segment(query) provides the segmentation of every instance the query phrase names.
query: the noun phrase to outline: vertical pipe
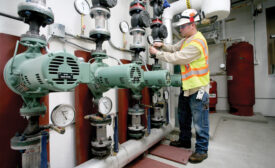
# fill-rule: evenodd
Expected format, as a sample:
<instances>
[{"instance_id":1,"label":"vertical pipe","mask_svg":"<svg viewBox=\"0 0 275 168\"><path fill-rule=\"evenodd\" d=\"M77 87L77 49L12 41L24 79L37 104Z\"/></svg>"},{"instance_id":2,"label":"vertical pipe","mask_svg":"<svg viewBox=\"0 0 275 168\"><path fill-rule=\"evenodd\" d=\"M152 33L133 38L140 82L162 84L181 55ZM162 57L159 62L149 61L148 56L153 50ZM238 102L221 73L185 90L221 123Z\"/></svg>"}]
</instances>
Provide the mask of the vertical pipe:
<instances>
[{"instance_id":1,"label":"vertical pipe","mask_svg":"<svg viewBox=\"0 0 275 168\"><path fill-rule=\"evenodd\" d=\"M119 143L121 143L121 144L127 141L127 122L128 112L129 104L131 100L130 96L129 89L118 89L118 125L119 132L118 130L119 139ZM131 62L131 61L123 59L120 61L124 64L132 63Z\"/></svg>"},{"instance_id":2,"label":"vertical pipe","mask_svg":"<svg viewBox=\"0 0 275 168\"><path fill-rule=\"evenodd\" d=\"M151 108L148 108L147 111L147 132L149 136L151 132L151 117L150 113L151 109L150 111Z\"/></svg>"},{"instance_id":3,"label":"vertical pipe","mask_svg":"<svg viewBox=\"0 0 275 168\"><path fill-rule=\"evenodd\" d=\"M16 41L21 39L19 37L2 33L0 33L0 79L1 95L5 95L5 98L1 98L0 105L0 115L1 113L0 122L0 130L1 134L0 143L1 148L0 157L0 167L22 167L21 155L18 151L10 149L10 138L14 136L16 132L22 132L27 125L27 121L23 117L19 115L19 111L22 105L23 101L20 95L17 94L10 90L5 83L3 74L4 68L7 62L13 57ZM23 53L26 49L23 45L19 45L17 54ZM14 122L15 120L17 124L10 124ZM7 130L7 125L9 126Z\"/></svg>"},{"instance_id":4,"label":"vertical pipe","mask_svg":"<svg viewBox=\"0 0 275 168\"><path fill-rule=\"evenodd\" d=\"M76 153L76 157L77 165L78 165L90 159L91 157L91 151L90 153L91 146L92 134L94 133L90 124L86 119L85 121L84 116L96 111L96 110L92 102L93 98L93 97L86 84L81 84L75 88L75 107L76 111L75 122L75 127ZM75 55L80 58L83 58L85 62L89 62L88 61L91 57L89 52L87 52L80 50L76 50Z\"/></svg>"},{"instance_id":5,"label":"vertical pipe","mask_svg":"<svg viewBox=\"0 0 275 168\"><path fill-rule=\"evenodd\" d=\"M48 133L45 131L44 131L40 134L42 135L41 142L41 168L45 168L49 167L47 165L47 141Z\"/></svg>"},{"instance_id":6,"label":"vertical pipe","mask_svg":"<svg viewBox=\"0 0 275 168\"><path fill-rule=\"evenodd\" d=\"M114 135L114 152L117 153L119 152L118 143L118 116L116 115L114 119L115 120Z\"/></svg>"},{"instance_id":7,"label":"vertical pipe","mask_svg":"<svg viewBox=\"0 0 275 168\"><path fill-rule=\"evenodd\" d=\"M170 120L169 115L168 103L165 103L166 113L166 124L169 124Z\"/></svg>"}]
</instances>

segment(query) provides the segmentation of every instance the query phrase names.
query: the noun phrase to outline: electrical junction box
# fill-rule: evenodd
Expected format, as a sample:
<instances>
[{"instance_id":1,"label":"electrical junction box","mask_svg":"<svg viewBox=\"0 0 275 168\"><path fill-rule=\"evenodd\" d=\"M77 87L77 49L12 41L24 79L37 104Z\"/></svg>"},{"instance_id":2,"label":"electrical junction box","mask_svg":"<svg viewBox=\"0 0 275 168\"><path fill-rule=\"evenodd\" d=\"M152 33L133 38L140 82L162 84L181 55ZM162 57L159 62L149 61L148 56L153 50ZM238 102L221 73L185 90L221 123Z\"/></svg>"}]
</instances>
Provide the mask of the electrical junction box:
<instances>
[{"instance_id":1,"label":"electrical junction box","mask_svg":"<svg viewBox=\"0 0 275 168\"><path fill-rule=\"evenodd\" d=\"M49 31L50 35L58 37L65 38L65 25L61 24L59 24L55 23L55 24L50 25L50 27Z\"/></svg>"}]
</instances>

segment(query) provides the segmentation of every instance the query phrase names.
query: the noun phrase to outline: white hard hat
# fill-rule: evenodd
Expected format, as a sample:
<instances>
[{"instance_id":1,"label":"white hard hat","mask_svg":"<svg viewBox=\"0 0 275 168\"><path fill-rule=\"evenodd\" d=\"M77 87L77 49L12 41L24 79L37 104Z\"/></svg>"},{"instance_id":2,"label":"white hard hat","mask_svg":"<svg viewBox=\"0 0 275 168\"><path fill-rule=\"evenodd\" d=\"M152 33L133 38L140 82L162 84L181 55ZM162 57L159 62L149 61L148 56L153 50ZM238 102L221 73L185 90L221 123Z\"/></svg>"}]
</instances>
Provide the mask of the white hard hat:
<instances>
[{"instance_id":1,"label":"white hard hat","mask_svg":"<svg viewBox=\"0 0 275 168\"><path fill-rule=\"evenodd\" d=\"M188 23L197 22L195 21L200 21L200 17L198 12L194 9L188 9L184 11L179 15L178 14L179 19L180 20L172 25L175 27Z\"/></svg>"}]
</instances>

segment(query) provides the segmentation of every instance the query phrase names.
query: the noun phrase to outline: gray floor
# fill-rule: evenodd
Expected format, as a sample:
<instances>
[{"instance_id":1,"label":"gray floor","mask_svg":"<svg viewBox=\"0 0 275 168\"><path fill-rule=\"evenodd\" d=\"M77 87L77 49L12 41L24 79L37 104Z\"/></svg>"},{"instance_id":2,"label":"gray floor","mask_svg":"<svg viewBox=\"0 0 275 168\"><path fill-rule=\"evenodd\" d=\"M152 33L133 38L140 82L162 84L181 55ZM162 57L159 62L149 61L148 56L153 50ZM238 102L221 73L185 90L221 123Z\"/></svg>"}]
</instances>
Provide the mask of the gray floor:
<instances>
[{"instance_id":1,"label":"gray floor","mask_svg":"<svg viewBox=\"0 0 275 168\"><path fill-rule=\"evenodd\" d=\"M218 112L210 115L210 142L208 154L208 159L198 164L194 164L188 163L187 165L183 165L164 159L149 154L145 156L152 159L153 159L172 165L176 167L205 168L275 168L275 118L267 117L257 114L252 117L246 117L234 116L230 114L222 112ZM168 136L168 139L177 139L177 130ZM195 139L193 135L192 142L192 149L194 150ZM162 142L166 144L170 142L167 140Z\"/></svg>"}]
</instances>

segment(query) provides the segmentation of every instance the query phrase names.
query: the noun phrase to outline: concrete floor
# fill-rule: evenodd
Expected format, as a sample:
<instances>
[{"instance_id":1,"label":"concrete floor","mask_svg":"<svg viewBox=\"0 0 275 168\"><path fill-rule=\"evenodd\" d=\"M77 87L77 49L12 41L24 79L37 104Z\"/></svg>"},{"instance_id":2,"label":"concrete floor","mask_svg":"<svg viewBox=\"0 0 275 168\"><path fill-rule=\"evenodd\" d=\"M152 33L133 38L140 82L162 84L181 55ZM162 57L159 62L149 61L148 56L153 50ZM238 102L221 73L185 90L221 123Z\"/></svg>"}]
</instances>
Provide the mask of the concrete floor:
<instances>
[{"instance_id":1,"label":"concrete floor","mask_svg":"<svg viewBox=\"0 0 275 168\"><path fill-rule=\"evenodd\" d=\"M180 164L148 154L147 153L146 157L160 161L164 163L169 164L176 167L205 168L267 168L274 168L275 163L275 118L269 117L264 117L258 113L252 117L244 117L236 116L226 113L220 112L210 115L210 141L208 155L208 159L207 159L201 163L197 164L188 163L187 165ZM172 140L177 139L177 129L166 138ZM192 141L192 150L194 150L195 137L193 136ZM162 142L167 145L170 141L166 140ZM194 129L192 134L194 135Z\"/></svg>"}]
</instances>

